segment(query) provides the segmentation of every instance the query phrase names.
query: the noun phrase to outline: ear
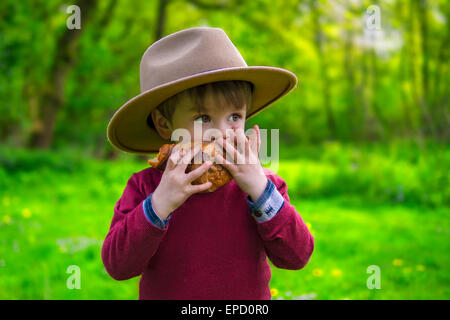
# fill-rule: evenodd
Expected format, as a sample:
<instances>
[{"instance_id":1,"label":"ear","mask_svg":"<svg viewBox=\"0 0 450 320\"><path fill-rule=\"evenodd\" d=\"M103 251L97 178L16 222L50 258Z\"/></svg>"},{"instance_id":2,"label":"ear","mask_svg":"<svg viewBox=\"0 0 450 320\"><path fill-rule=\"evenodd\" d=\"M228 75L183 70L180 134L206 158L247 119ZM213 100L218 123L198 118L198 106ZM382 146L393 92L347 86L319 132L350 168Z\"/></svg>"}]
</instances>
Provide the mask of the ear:
<instances>
[{"instance_id":1,"label":"ear","mask_svg":"<svg viewBox=\"0 0 450 320\"><path fill-rule=\"evenodd\" d=\"M158 109L154 109L151 113L152 119L156 129L162 138L167 140L170 139L171 135L172 129L170 122L162 115Z\"/></svg>"}]
</instances>

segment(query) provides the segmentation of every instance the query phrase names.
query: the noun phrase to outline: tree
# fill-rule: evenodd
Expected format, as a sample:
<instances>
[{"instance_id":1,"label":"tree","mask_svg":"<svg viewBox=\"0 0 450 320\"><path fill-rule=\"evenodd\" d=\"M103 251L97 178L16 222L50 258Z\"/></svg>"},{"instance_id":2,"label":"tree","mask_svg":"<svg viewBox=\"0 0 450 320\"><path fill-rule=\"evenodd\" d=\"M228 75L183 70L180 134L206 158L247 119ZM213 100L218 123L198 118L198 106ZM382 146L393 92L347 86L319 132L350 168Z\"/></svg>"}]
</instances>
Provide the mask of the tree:
<instances>
[{"instance_id":1,"label":"tree","mask_svg":"<svg viewBox=\"0 0 450 320\"><path fill-rule=\"evenodd\" d=\"M65 101L64 92L65 84L68 72L73 68L76 62L77 52L77 46L79 39L91 17L91 14L94 10L97 4L97 0L80 0L75 4L80 7L82 16L82 25L81 29L68 29L65 25L65 29L56 41L56 52L50 68L48 76L44 84L40 89L36 108L37 113L34 126L29 138L28 146L32 148L49 148L51 145L55 124L59 110L63 107Z\"/></svg>"},{"instance_id":2,"label":"tree","mask_svg":"<svg viewBox=\"0 0 450 320\"><path fill-rule=\"evenodd\" d=\"M328 129L330 138L337 138L337 132L336 123L331 104L331 84L330 79L328 75L328 66L324 54L325 48L324 50L325 35L321 28L319 6L320 2L318 1L310 0L311 15L313 27L315 38L314 42L317 50L319 67L320 71L320 76L322 84L323 100L323 105L327 121Z\"/></svg>"}]
</instances>

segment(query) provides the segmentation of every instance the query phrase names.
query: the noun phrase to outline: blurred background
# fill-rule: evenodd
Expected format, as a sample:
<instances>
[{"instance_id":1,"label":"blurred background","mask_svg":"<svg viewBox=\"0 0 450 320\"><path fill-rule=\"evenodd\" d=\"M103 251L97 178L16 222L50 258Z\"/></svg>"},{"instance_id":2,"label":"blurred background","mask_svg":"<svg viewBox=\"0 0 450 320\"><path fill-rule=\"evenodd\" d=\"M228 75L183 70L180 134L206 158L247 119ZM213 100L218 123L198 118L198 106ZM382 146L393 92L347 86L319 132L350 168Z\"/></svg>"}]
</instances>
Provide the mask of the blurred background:
<instances>
[{"instance_id":1,"label":"blurred background","mask_svg":"<svg viewBox=\"0 0 450 320\"><path fill-rule=\"evenodd\" d=\"M247 122L247 129L256 124L265 129L280 128L280 160L278 173L287 183L290 200L315 236L315 250L309 264L300 271L281 270L272 266L271 288L273 299L450 299L450 268L449 107L450 2L443 0L368 1L294 0L279 1L259 0L137 0L24 1L4 0L0 2L0 299L138 299L138 278L120 282L114 280L105 272L100 255L101 245L109 229L115 204L120 197L130 176L148 167L147 158L117 151L107 141L106 130L109 119L120 106L139 93L139 62L146 48L161 37L188 27L207 26L223 28L240 51L248 65L268 65L289 69L298 76L299 84L296 90ZM74 12L66 9L74 4L81 8L81 29L68 29L66 23ZM379 289L369 289L373 279L370 265L379 267ZM73 288L73 270L70 266L79 267L80 289Z\"/></svg>"}]
</instances>

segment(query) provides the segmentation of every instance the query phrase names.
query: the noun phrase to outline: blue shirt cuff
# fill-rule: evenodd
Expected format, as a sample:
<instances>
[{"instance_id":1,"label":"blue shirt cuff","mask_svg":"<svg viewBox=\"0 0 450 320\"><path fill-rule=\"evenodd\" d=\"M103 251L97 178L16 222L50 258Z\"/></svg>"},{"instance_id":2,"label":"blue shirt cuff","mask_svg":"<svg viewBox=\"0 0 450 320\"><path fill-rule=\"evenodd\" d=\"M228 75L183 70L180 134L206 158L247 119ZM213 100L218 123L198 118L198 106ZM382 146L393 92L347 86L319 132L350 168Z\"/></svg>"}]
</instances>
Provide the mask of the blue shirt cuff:
<instances>
[{"instance_id":1,"label":"blue shirt cuff","mask_svg":"<svg viewBox=\"0 0 450 320\"><path fill-rule=\"evenodd\" d=\"M152 193L144 200L143 205L144 213L148 221L157 227L161 229L165 229L169 221L170 221L171 216L170 214L168 218L164 220L163 220L157 215L152 206L151 199L153 193Z\"/></svg>"},{"instance_id":2,"label":"blue shirt cuff","mask_svg":"<svg viewBox=\"0 0 450 320\"><path fill-rule=\"evenodd\" d=\"M277 189L274 183L269 179L267 179L268 181L265 189L260 197L254 202L250 201L250 197L248 194L246 199L249 206L251 215L255 218L255 220L259 223L265 222L271 220L280 210L284 204L285 200L281 194Z\"/></svg>"}]
</instances>

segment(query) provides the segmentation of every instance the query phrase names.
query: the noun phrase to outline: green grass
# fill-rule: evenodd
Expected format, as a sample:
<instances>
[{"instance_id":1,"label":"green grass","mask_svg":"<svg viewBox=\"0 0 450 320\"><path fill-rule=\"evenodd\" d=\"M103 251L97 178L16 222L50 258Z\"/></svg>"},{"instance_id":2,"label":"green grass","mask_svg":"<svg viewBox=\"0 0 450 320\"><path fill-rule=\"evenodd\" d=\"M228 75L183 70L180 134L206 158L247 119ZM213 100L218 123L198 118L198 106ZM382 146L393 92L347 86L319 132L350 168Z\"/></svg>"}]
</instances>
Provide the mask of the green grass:
<instances>
[{"instance_id":1,"label":"green grass","mask_svg":"<svg viewBox=\"0 0 450 320\"><path fill-rule=\"evenodd\" d=\"M315 240L315 250L309 264L303 270L293 271L272 268L271 288L275 294L274 299L450 299L449 258L449 239L448 172L442 172L436 168L448 168L448 152L444 147L421 151L410 149L403 150L369 149L333 145L322 148L312 148L306 152L290 151L298 157L288 157L280 162L279 175L287 181L291 201L306 223L310 224ZM87 159L78 153L29 152L31 151L4 149L0 150L0 288L0 299L137 299L139 278L123 281L112 280L105 271L100 257L101 244L108 231L114 207L132 173L145 169L146 163L123 159L116 163ZM68 290L66 283L69 276L66 271L70 265L78 265L81 271L81 290ZM366 283L369 275L366 271L370 265L379 265L381 273L381 289L368 290ZM393 190L390 194L386 188Z\"/></svg>"},{"instance_id":2,"label":"green grass","mask_svg":"<svg viewBox=\"0 0 450 320\"><path fill-rule=\"evenodd\" d=\"M313 201L293 201L304 221L310 223L316 246L312 258L306 267L299 271L293 271L274 269L271 287L278 289L280 298L289 299L306 294L312 294L319 299L448 299L450 295L450 278L447 271L450 265L448 256L450 235L448 209L423 210L396 205L364 206L351 206L338 199ZM369 290L366 283L369 276L366 269L372 265L379 265L381 273L381 290Z\"/></svg>"}]
</instances>

